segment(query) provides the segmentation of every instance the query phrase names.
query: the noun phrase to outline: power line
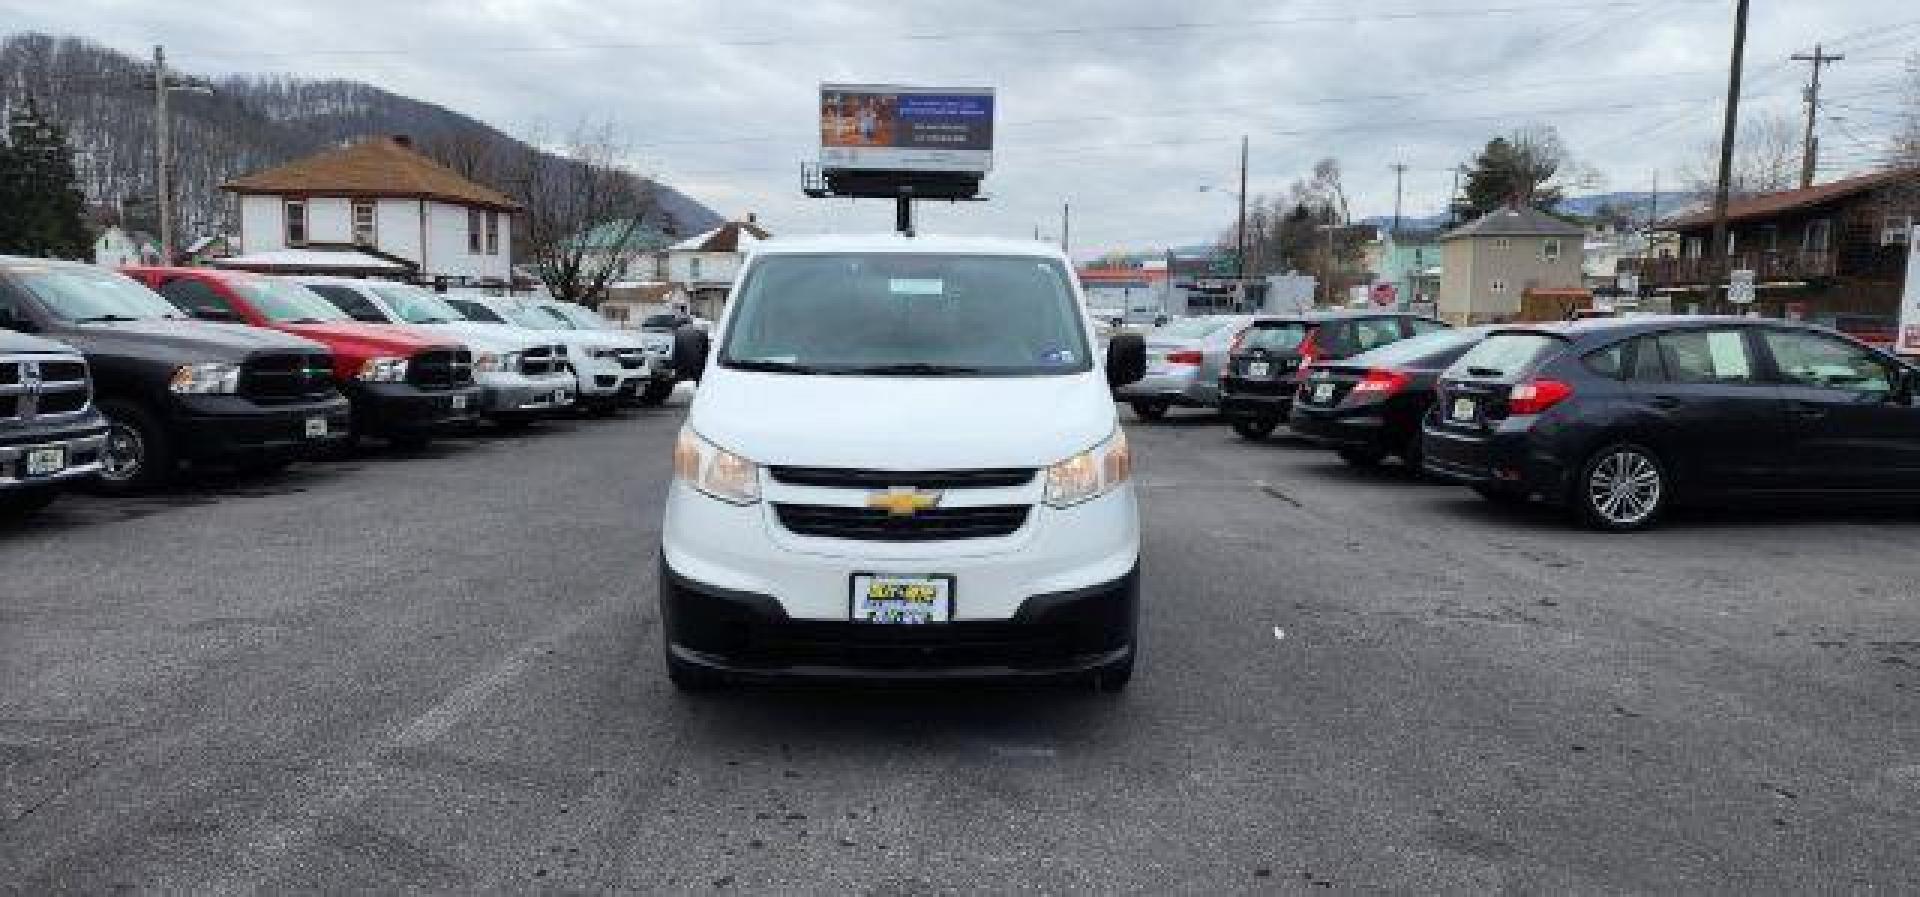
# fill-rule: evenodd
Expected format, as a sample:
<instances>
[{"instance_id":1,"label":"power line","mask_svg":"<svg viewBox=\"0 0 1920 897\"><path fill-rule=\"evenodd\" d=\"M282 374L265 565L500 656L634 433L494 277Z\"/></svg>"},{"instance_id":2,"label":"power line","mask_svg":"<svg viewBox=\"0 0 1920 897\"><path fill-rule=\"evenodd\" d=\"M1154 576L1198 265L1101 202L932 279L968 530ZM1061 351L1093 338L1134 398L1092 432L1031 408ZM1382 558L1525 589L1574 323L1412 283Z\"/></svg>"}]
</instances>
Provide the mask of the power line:
<instances>
[{"instance_id":1,"label":"power line","mask_svg":"<svg viewBox=\"0 0 1920 897\"><path fill-rule=\"evenodd\" d=\"M1070 37L1117 34L1147 34L1288 27L1310 25L1459 19L1569 11L1588 13L1609 9L1644 7L1647 0L1613 0L1609 1L1495 6L1444 10L1417 10L1373 13L1349 12L1304 16L1194 22L1126 23L1028 28L962 29L848 37L800 38L787 36L720 39L692 42L686 40L525 45L413 47L315 48L292 51L237 51L214 48L194 48L198 55L228 58L270 58L347 55L416 55L427 52L494 53L677 49L691 45L745 47L860 45L884 42L934 42L1032 37ZM1664 5L1712 5L1720 0L1665 0Z\"/></svg>"}]
</instances>

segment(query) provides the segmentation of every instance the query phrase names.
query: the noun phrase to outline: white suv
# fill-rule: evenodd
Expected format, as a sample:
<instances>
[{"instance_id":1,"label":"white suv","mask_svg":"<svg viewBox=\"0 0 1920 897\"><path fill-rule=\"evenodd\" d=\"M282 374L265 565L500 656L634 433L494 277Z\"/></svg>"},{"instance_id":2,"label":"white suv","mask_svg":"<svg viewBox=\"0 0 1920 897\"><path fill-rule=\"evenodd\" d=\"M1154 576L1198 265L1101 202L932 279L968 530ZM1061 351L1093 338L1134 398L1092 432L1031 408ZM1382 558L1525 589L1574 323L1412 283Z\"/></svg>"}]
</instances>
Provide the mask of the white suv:
<instances>
[{"instance_id":1,"label":"white suv","mask_svg":"<svg viewBox=\"0 0 1920 897\"><path fill-rule=\"evenodd\" d=\"M1070 263L1056 248L1039 243L882 236L759 243L733 290L707 363L688 372L702 381L675 449L675 476L665 503L659 588L668 673L683 688L762 678L869 679L1089 679L1108 690L1123 688L1133 672L1139 585L1139 527L1127 439L1118 422L1111 387L1140 377L1146 360L1138 335L1118 335L1100 359Z\"/></svg>"},{"instance_id":2,"label":"white suv","mask_svg":"<svg viewBox=\"0 0 1920 897\"><path fill-rule=\"evenodd\" d=\"M467 320L440 296L422 286L336 277L307 276L290 278L318 294L357 321L408 325L443 334L466 344L473 356L475 381L483 388L482 411L485 417L501 426L518 426L572 406L577 386L573 375L567 368L566 345L516 327Z\"/></svg>"}]
</instances>

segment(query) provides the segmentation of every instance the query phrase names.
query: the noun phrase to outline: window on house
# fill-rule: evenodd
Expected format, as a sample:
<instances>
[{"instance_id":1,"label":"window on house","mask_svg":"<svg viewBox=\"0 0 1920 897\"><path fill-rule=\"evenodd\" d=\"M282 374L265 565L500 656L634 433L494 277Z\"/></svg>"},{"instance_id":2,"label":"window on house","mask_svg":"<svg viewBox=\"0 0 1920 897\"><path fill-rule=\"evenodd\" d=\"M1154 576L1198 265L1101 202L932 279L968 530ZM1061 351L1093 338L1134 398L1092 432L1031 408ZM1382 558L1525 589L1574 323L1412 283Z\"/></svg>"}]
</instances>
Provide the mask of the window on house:
<instances>
[{"instance_id":1,"label":"window on house","mask_svg":"<svg viewBox=\"0 0 1920 897\"><path fill-rule=\"evenodd\" d=\"M1556 238L1547 238L1543 243L1543 255L1546 261L1551 262L1556 262L1560 259L1562 251L1562 244L1560 239Z\"/></svg>"},{"instance_id":2,"label":"window on house","mask_svg":"<svg viewBox=\"0 0 1920 897\"><path fill-rule=\"evenodd\" d=\"M469 254L482 254L484 248L483 237L483 215L481 211L476 209L469 209L467 215L468 242Z\"/></svg>"},{"instance_id":3,"label":"window on house","mask_svg":"<svg viewBox=\"0 0 1920 897\"><path fill-rule=\"evenodd\" d=\"M1803 251L1821 253L1828 251L1831 237L1831 221L1827 219L1817 219L1807 224L1803 239Z\"/></svg>"},{"instance_id":4,"label":"window on house","mask_svg":"<svg viewBox=\"0 0 1920 897\"><path fill-rule=\"evenodd\" d=\"M487 211L485 222L485 251L487 255L498 255L500 250L499 212L493 211Z\"/></svg>"},{"instance_id":5,"label":"window on house","mask_svg":"<svg viewBox=\"0 0 1920 897\"><path fill-rule=\"evenodd\" d=\"M694 257L689 260L689 279L696 281L701 278L701 258Z\"/></svg>"},{"instance_id":6,"label":"window on house","mask_svg":"<svg viewBox=\"0 0 1920 897\"><path fill-rule=\"evenodd\" d=\"M1504 279L1495 278L1490 282L1490 291L1497 294L1505 294L1508 290L1508 282Z\"/></svg>"},{"instance_id":7,"label":"window on house","mask_svg":"<svg viewBox=\"0 0 1920 897\"><path fill-rule=\"evenodd\" d=\"M1736 255L1738 243L1738 232L1729 230L1727 238L1726 252L1728 256Z\"/></svg>"},{"instance_id":8,"label":"window on house","mask_svg":"<svg viewBox=\"0 0 1920 897\"><path fill-rule=\"evenodd\" d=\"M284 203L285 244L289 246L302 246L308 241L307 209L305 200L288 199Z\"/></svg>"},{"instance_id":9,"label":"window on house","mask_svg":"<svg viewBox=\"0 0 1920 897\"><path fill-rule=\"evenodd\" d=\"M1779 227L1775 225L1765 225L1759 229L1759 234L1756 243L1758 250L1768 253L1777 253L1779 249Z\"/></svg>"},{"instance_id":10,"label":"window on house","mask_svg":"<svg viewBox=\"0 0 1920 897\"><path fill-rule=\"evenodd\" d=\"M373 247L377 245L376 204L371 200L355 200L352 204L352 238L355 245Z\"/></svg>"},{"instance_id":11,"label":"window on house","mask_svg":"<svg viewBox=\"0 0 1920 897\"><path fill-rule=\"evenodd\" d=\"M1506 237L1496 238L1493 242L1493 249L1503 251L1511 248L1511 239Z\"/></svg>"},{"instance_id":12,"label":"window on house","mask_svg":"<svg viewBox=\"0 0 1920 897\"><path fill-rule=\"evenodd\" d=\"M1914 221L1914 217L1910 215L1887 215L1884 220L1881 238L1881 246L1907 245L1911 237Z\"/></svg>"}]
</instances>

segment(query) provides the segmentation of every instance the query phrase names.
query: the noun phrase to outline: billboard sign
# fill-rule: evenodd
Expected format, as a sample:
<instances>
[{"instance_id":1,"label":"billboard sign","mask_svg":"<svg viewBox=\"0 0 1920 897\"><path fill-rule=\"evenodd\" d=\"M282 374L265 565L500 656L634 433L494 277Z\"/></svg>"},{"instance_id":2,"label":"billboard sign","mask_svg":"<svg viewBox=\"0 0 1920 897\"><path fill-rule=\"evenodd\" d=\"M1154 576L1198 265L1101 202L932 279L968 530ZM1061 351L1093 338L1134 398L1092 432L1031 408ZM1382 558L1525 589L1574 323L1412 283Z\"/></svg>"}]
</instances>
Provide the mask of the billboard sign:
<instances>
[{"instance_id":1,"label":"billboard sign","mask_svg":"<svg viewBox=\"0 0 1920 897\"><path fill-rule=\"evenodd\" d=\"M991 88L930 88L871 85L822 84L820 96L822 169L986 172L991 169L994 119L994 96Z\"/></svg>"},{"instance_id":2,"label":"billboard sign","mask_svg":"<svg viewBox=\"0 0 1920 897\"><path fill-rule=\"evenodd\" d=\"M1920 355L1920 238L1910 234L1908 242L1909 255L1906 267L1905 283L1902 295L1895 351L1903 355Z\"/></svg>"}]
</instances>

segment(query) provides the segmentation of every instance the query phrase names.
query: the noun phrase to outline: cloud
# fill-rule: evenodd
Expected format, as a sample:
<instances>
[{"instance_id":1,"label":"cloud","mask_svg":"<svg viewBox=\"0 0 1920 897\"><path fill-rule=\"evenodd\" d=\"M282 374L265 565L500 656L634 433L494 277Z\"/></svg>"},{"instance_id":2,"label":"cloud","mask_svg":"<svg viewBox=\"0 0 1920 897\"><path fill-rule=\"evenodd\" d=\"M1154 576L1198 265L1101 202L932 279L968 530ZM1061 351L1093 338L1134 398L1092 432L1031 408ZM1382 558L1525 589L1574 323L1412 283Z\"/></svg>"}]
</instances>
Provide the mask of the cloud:
<instances>
[{"instance_id":1,"label":"cloud","mask_svg":"<svg viewBox=\"0 0 1920 897\"><path fill-rule=\"evenodd\" d=\"M925 230L1015 235L1058 234L1063 204L1072 203L1075 249L1163 246L1212 239L1232 221L1239 135L1251 141L1250 193L1279 192L1325 155L1342 160L1357 215L1392 211L1395 161L1408 164L1405 204L1411 214L1439 210L1453 185L1450 172L1492 134L1533 122L1556 125L1579 160L1607 176L1607 189L1642 189L1658 170L1667 184L1718 129L1731 24L1730 3L1483 0L1257 4L1210 0L879 2L847 0L732 0L726 3L593 3L564 0L285 3L80 1L0 3L0 19L17 28L80 35L136 54L162 42L177 66L202 74L261 72L312 78L350 78L463 111L516 134L589 116L614 120L634 147L633 162L731 216L754 211L782 232L890 228L887 204L808 200L799 194L799 165L815 156L814 94L820 81L992 84L1001 103L991 202L924 207ZM1887 108L1900 55L1920 43L1920 21L1875 0L1840 0L1819 4L1757 4L1749 45L1749 109L1795 111L1805 67L1785 60L1820 38L1860 57L1826 71L1829 96ZM1885 118L1857 117L1829 137L1837 159L1859 160Z\"/></svg>"}]
</instances>

